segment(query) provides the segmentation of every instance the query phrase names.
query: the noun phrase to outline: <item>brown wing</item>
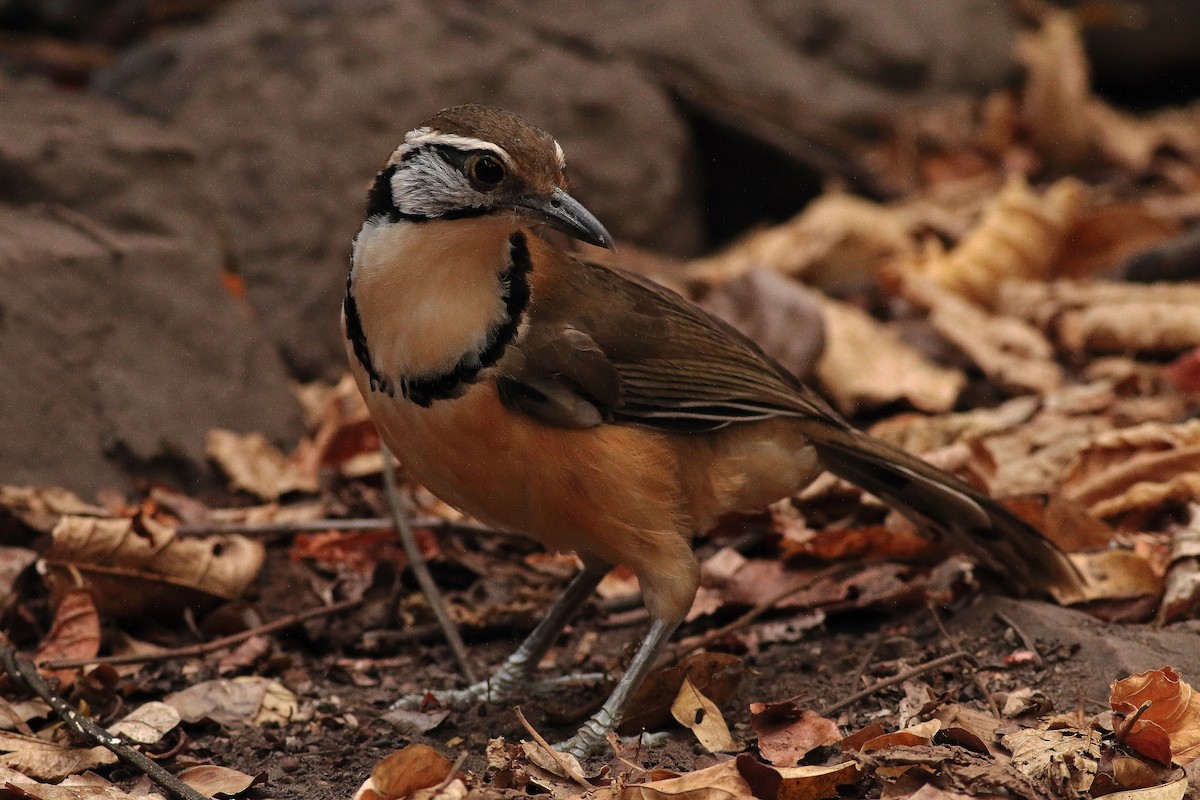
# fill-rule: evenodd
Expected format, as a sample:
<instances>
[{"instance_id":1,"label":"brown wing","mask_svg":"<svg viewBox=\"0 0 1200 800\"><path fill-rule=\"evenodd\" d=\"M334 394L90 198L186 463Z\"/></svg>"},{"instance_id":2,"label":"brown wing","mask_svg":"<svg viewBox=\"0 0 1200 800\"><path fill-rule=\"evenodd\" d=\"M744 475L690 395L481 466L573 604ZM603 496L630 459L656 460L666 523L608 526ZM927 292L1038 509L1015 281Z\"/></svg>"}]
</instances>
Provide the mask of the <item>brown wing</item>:
<instances>
[{"instance_id":1,"label":"brown wing","mask_svg":"<svg viewBox=\"0 0 1200 800\"><path fill-rule=\"evenodd\" d=\"M740 333L673 292L639 276L595 264L574 261L543 285L544 294L533 303L524 331L501 363L498 381L506 402L549 424L572 427L611 422L639 424L675 432L701 432L731 424L780 416L813 418L846 425L830 407Z\"/></svg>"}]
</instances>

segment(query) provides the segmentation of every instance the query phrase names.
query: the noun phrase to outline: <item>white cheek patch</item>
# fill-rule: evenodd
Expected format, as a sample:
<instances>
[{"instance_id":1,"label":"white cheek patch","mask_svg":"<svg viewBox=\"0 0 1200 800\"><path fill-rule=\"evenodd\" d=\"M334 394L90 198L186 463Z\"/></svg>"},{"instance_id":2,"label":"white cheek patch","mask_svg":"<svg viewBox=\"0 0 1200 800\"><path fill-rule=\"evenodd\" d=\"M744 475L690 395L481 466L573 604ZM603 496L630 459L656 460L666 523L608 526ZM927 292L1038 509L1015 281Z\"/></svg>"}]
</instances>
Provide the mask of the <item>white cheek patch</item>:
<instances>
[{"instance_id":1,"label":"white cheek patch","mask_svg":"<svg viewBox=\"0 0 1200 800\"><path fill-rule=\"evenodd\" d=\"M401 161L392 179L392 193L395 204L401 213L425 217L438 217L450 212L475 207L488 207L491 203L491 198L471 187L465 176L430 148L415 153L405 161Z\"/></svg>"}]
</instances>

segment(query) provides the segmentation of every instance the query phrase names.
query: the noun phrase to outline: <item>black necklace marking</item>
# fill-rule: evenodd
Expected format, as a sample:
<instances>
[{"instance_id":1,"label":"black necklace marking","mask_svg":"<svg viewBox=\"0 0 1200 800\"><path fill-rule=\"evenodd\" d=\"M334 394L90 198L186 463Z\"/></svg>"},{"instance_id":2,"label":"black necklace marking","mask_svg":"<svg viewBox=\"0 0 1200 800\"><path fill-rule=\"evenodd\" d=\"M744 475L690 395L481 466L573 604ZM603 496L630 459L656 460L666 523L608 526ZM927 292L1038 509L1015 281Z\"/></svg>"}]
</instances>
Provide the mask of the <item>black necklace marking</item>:
<instances>
[{"instance_id":1,"label":"black necklace marking","mask_svg":"<svg viewBox=\"0 0 1200 800\"><path fill-rule=\"evenodd\" d=\"M434 401L461 396L468 386L476 381L483 370L494 365L502 356L517 333L530 298L529 273L532 267L525 235L519 232L510 235L511 259L509 267L499 276L505 307L505 317L492 333L483 349L477 353L466 353L446 372L414 377L401 377L398 382L401 395L423 407L429 407ZM371 391L384 391L394 398L397 386L377 371L373 364L348 277L344 307L347 337L351 342L356 357L368 375Z\"/></svg>"}]
</instances>

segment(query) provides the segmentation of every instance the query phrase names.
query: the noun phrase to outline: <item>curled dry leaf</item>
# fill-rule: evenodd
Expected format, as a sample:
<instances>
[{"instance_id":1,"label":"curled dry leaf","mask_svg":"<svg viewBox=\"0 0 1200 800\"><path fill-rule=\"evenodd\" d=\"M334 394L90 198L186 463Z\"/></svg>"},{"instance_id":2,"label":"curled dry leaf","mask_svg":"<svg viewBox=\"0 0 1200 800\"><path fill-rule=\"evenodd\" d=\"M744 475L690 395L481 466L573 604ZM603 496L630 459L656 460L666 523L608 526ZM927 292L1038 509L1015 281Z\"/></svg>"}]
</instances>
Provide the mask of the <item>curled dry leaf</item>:
<instances>
[{"instance_id":1,"label":"curled dry leaf","mask_svg":"<svg viewBox=\"0 0 1200 800\"><path fill-rule=\"evenodd\" d=\"M412 744L387 756L374 767L371 775L355 793L353 800L396 800L412 796L419 791L439 786L450 777L453 766L450 761L431 748L420 744Z\"/></svg>"},{"instance_id":2,"label":"curled dry leaf","mask_svg":"<svg viewBox=\"0 0 1200 800\"><path fill-rule=\"evenodd\" d=\"M816 199L790 221L746 236L721 253L691 262L683 273L687 280L712 285L735 279L756 268L764 267L786 274L823 289L837 288L868 282L876 267L894 259L911 255L914 247L904 216L889 208L847 194L829 194Z\"/></svg>"},{"instance_id":3,"label":"curled dry leaf","mask_svg":"<svg viewBox=\"0 0 1200 800\"><path fill-rule=\"evenodd\" d=\"M1185 777L1160 786L1116 792L1104 795L1107 800L1183 800L1187 793L1190 781Z\"/></svg>"},{"instance_id":4,"label":"curled dry leaf","mask_svg":"<svg viewBox=\"0 0 1200 800\"><path fill-rule=\"evenodd\" d=\"M1000 287L997 305L999 311L1027 319L1045 330L1066 349L1073 352L1170 354L1200 346L1200 286L1193 284L1138 284L1094 280L1087 282L1059 281L1047 284L1025 281L1007 283Z\"/></svg>"},{"instance_id":5,"label":"curled dry leaf","mask_svg":"<svg viewBox=\"0 0 1200 800\"><path fill-rule=\"evenodd\" d=\"M1190 507L1190 517L1187 524L1179 527L1173 533L1169 568L1164 582L1165 588L1158 614L1158 624L1163 624L1180 619L1192 617L1200 606L1200 504L1192 503Z\"/></svg>"},{"instance_id":6,"label":"curled dry leaf","mask_svg":"<svg viewBox=\"0 0 1200 800\"><path fill-rule=\"evenodd\" d=\"M276 681L256 676L241 676L236 678L205 681L165 697L164 702L173 707L184 721L192 723L208 719L223 725L244 725L285 724L295 718L298 712L298 703L293 693Z\"/></svg>"},{"instance_id":7,"label":"curled dry leaf","mask_svg":"<svg viewBox=\"0 0 1200 800\"><path fill-rule=\"evenodd\" d=\"M1182 767L1200 758L1200 695L1173 670L1170 666L1148 671L1111 683L1110 704L1114 712L1127 718L1133 714L1146 702L1150 704L1123 737L1126 744L1145 755L1161 760L1163 754L1159 752L1160 732L1165 735L1169 744L1169 761Z\"/></svg>"},{"instance_id":8,"label":"curled dry leaf","mask_svg":"<svg viewBox=\"0 0 1200 800\"><path fill-rule=\"evenodd\" d=\"M926 276L941 286L984 305L992 305L1001 282L1015 279L1044 280L1054 276L1054 268L1081 206L1083 189L1075 179L1064 178L1049 187L1043 195L1035 194L1021 177L1013 177L986 211L979 224L964 237L952 251L944 252L931 241L929 250L907 266L909 270Z\"/></svg>"},{"instance_id":9,"label":"curled dry leaf","mask_svg":"<svg viewBox=\"0 0 1200 800\"><path fill-rule=\"evenodd\" d=\"M32 780L14 771L0 768L0 786L8 787L16 796L33 800L135 800L135 797L141 797L145 800L162 800L161 795L135 795L124 792L103 777L91 772L69 776L56 784L43 784Z\"/></svg>"},{"instance_id":10,"label":"curled dry leaf","mask_svg":"<svg viewBox=\"0 0 1200 800\"><path fill-rule=\"evenodd\" d=\"M1143 555L1129 550L1105 550L1088 553L1072 553L1068 556L1085 578L1083 596L1071 602L1127 600L1146 597L1157 597L1162 590L1162 579Z\"/></svg>"},{"instance_id":11,"label":"curled dry leaf","mask_svg":"<svg viewBox=\"0 0 1200 800\"><path fill-rule=\"evenodd\" d=\"M232 798L241 795L253 786L265 783L267 779L265 771L252 776L238 770L217 765L203 764L184 769L176 776L185 783L204 795L215 798Z\"/></svg>"},{"instance_id":12,"label":"curled dry leaf","mask_svg":"<svg viewBox=\"0 0 1200 800\"><path fill-rule=\"evenodd\" d=\"M1011 753L1013 767L1036 782L1051 789L1058 797L1082 797L1088 794L1096 775L1100 758L1100 737L1098 731L1069 729L1051 730L1023 729L1003 736L1001 740Z\"/></svg>"},{"instance_id":13,"label":"curled dry leaf","mask_svg":"<svg viewBox=\"0 0 1200 800\"><path fill-rule=\"evenodd\" d=\"M787 767L794 766L813 749L838 743L842 738L835 723L808 709L801 710L791 701L775 703L754 703L750 705L751 725L758 739L758 750L765 759L775 766Z\"/></svg>"},{"instance_id":14,"label":"curled dry leaf","mask_svg":"<svg viewBox=\"0 0 1200 800\"><path fill-rule=\"evenodd\" d=\"M672 716L682 725L691 730L700 744L709 752L732 752L739 749L732 737L727 725L716 704L702 694L685 675L671 708Z\"/></svg>"},{"instance_id":15,"label":"curled dry leaf","mask_svg":"<svg viewBox=\"0 0 1200 800\"><path fill-rule=\"evenodd\" d=\"M827 333L825 350L817 366L816 375L837 408L846 414L905 400L920 411L941 412L951 409L967 380L962 372L936 365L904 342L890 329L857 307L826 298L823 302Z\"/></svg>"},{"instance_id":16,"label":"curled dry leaf","mask_svg":"<svg viewBox=\"0 0 1200 800\"><path fill-rule=\"evenodd\" d=\"M34 657L35 663L64 659L93 658L98 654L101 640L99 616L90 592L85 589L74 589L65 593L58 602L52 627ZM70 687L78 673L78 669L63 669L59 670L39 670L46 678L57 678L63 688Z\"/></svg>"},{"instance_id":17,"label":"curled dry leaf","mask_svg":"<svg viewBox=\"0 0 1200 800\"><path fill-rule=\"evenodd\" d=\"M988 376L1003 388L1010 391L1049 394L1061 387L1063 379L1062 369L1056 361L1053 346L1039 330L1021 319L992 314L925 278L911 277L903 283L903 295L929 310L929 321L941 335L956 346Z\"/></svg>"},{"instance_id":18,"label":"curled dry leaf","mask_svg":"<svg viewBox=\"0 0 1200 800\"><path fill-rule=\"evenodd\" d=\"M59 594L75 586L75 576L80 576L90 590L100 613L109 617L135 617L145 613L167 614L216 599L238 598L259 572L264 556L263 544L245 537L229 534L196 539L177 536L174 528L143 515L133 519L101 519L66 515L53 530L53 541L41 560L53 592Z\"/></svg>"},{"instance_id":19,"label":"curled dry leaf","mask_svg":"<svg viewBox=\"0 0 1200 800\"><path fill-rule=\"evenodd\" d=\"M1153 422L1098 434L1080 453L1070 472L1064 477L1061 489L1066 497L1087 507L1097 517L1110 517L1133 509L1156 507L1167 501L1190 501L1200 498L1200 419L1177 424Z\"/></svg>"},{"instance_id":20,"label":"curled dry leaf","mask_svg":"<svg viewBox=\"0 0 1200 800\"><path fill-rule=\"evenodd\" d=\"M315 472L306 472L297 464L286 457L263 436L257 433L241 434L226 430L216 429L209 432L206 442L206 455L216 463L229 478L233 487L244 490L267 500L274 500L292 491L315 492L319 487Z\"/></svg>"}]
</instances>

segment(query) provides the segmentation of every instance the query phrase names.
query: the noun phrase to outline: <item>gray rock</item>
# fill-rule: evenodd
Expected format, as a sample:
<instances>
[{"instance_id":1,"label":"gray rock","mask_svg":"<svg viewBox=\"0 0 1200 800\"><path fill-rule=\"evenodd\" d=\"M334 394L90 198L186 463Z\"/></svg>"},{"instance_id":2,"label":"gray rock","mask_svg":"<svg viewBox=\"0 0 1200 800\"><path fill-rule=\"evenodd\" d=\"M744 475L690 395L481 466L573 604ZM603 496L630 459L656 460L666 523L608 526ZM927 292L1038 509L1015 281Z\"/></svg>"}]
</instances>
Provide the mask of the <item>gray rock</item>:
<instances>
[{"instance_id":1,"label":"gray rock","mask_svg":"<svg viewBox=\"0 0 1200 800\"><path fill-rule=\"evenodd\" d=\"M65 94L39 85L0 83L0 279L6 288L0 303L0 480L5 483L62 485L82 492L126 484L125 469L175 478L201 475L205 432L216 426L260 431L282 443L293 442L301 430L300 414L281 363L250 310L222 288L223 242L212 207L198 188L202 173L194 144L148 121L137 119L98 98Z\"/></svg>"},{"instance_id":2,"label":"gray rock","mask_svg":"<svg viewBox=\"0 0 1200 800\"><path fill-rule=\"evenodd\" d=\"M365 186L406 130L440 108L467 101L509 106L552 132L563 142L580 197L617 236L671 254L694 254L706 244L704 202L721 217L737 214L739 223L763 220L767 196L782 216L794 212L819 186L819 172L861 173L850 157L863 126L878 122L901 106L969 88L974 92L1003 82L1011 68L1012 16L998 4L984 0L846 0L791 4L778 0L693 0L687 3L633 3L617 0L565 4L554 0L493 0L487 3L284 0L250 0L232 6L202 27L156 38L98 76L97 89L171 123L199 141L237 264L248 280L249 296L297 375L333 374L344 368L342 345L322 321L336 316L351 238L361 219ZM736 133L718 149L698 151L700 119Z\"/></svg>"}]
</instances>

